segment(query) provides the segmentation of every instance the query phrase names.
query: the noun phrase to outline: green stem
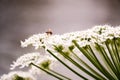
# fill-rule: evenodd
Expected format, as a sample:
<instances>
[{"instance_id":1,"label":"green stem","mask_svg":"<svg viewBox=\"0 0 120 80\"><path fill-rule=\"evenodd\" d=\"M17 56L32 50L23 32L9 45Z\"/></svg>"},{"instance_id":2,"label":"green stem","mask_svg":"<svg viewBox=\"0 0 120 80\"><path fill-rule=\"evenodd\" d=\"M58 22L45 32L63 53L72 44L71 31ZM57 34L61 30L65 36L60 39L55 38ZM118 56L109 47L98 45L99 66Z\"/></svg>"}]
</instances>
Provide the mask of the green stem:
<instances>
[{"instance_id":1,"label":"green stem","mask_svg":"<svg viewBox=\"0 0 120 80\"><path fill-rule=\"evenodd\" d=\"M113 41L115 49L116 55L117 56L115 56L118 63L118 68L119 74L120 75L120 61L118 49L117 45L116 38L114 38ZM119 79L120 79L120 77L119 75Z\"/></svg>"},{"instance_id":2,"label":"green stem","mask_svg":"<svg viewBox=\"0 0 120 80\"><path fill-rule=\"evenodd\" d=\"M116 70L117 76L119 76L118 68L115 66L117 66L113 52L111 48L110 47L108 42L105 42L107 48L110 54L110 58L111 57L114 68L115 72Z\"/></svg>"},{"instance_id":3,"label":"green stem","mask_svg":"<svg viewBox=\"0 0 120 80\"><path fill-rule=\"evenodd\" d=\"M64 52L56 46L55 45L56 50L64 57L77 67L81 70L83 71L90 76L98 80L102 80L101 79L90 72L83 67L70 57L69 56L68 54L67 56L65 52Z\"/></svg>"},{"instance_id":4,"label":"green stem","mask_svg":"<svg viewBox=\"0 0 120 80\"><path fill-rule=\"evenodd\" d=\"M79 61L87 68L93 73L98 76L101 80L106 80L106 78L105 78L92 68L80 58L73 52L72 52L75 58Z\"/></svg>"},{"instance_id":5,"label":"green stem","mask_svg":"<svg viewBox=\"0 0 120 80\"><path fill-rule=\"evenodd\" d=\"M59 77L48 71L40 67L33 63L30 64L40 69L50 75L60 80L64 80L63 79Z\"/></svg>"},{"instance_id":6,"label":"green stem","mask_svg":"<svg viewBox=\"0 0 120 80\"><path fill-rule=\"evenodd\" d=\"M62 77L68 80L72 80L71 79L57 72L50 69L48 70L52 72L53 72L53 73Z\"/></svg>"},{"instance_id":7,"label":"green stem","mask_svg":"<svg viewBox=\"0 0 120 80\"><path fill-rule=\"evenodd\" d=\"M118 63L119 67L120 67L120 61L118 49L116 41L116 37L114 40L114 44L116 53L116 57L118 60L118 61L119 65ZM119 68L119 70L120 70L120 69Z\"/></svg>"},{"instance_id":8,"label":"green stem","mask_svg":"<svg viewBox=\"0 0 120 80\"><path fill-rule=\"evenodd\" d=\"M119 63L120 65L117 55L117 53L116 53L114 41L111 42L111 46L112 50L111 48L112 52L112 56L113 56L116 69L117 69L118 75L120 75L120 70Z\"/></svg>"},{"instance_id":9,"label":"green stem","mask_svg":"<svg viewBox=\"0 0 120 80\"><path fill-rule=\"evenodd\" d=\"M117 38L115 41L117 48L119 61L120 61L120 51L119 53L120 49L120 38Z\"/></svg>"},{"instance_id":10,"label":"green stem","mask_svg":"<svg viewBox=\"0 0 120 80\"><path fill-rule=\"evenodd\" d=\"M91 59L93 58L88 55L86 54L88 54L85 50L80 47L78 43L74 40L73 42L78 49L87 57L85 58L88 58L93 65L102 73L105 75L103 76L107 76L106 77L114 80L114 76L113 78L110 73L103 67L101 63L97 60L94 61L94 59Z\"/></svg>"},{"instance_id":11,"label":"green stem","mask_svg":"<svg viewBox=\"0 0 120 80\"><path fill-rule=\"evenodd\" d=\"M107 54L104 48L98 44L97 45L98 47L100 52L98 53L100 53L102 58L103 58L104 62L105 63L107 68L112 75L110 76L114 76L116 80L116 72L115 72L113 67L112 66L111 62L108 56L107 55ZM112 70L112 68L113 68L113 69Z\"/></svg>"},{"instance_id":12,"label":"green stem","mask_svg":"<svg viewBox=\"0 0 120 80\"><path fill-rule=\"evenodd\" d=\"M114 43L116 54L118 56L116 56L118 60L119 64L120 62L120 61L118 49L116 41L116 37L113 41L114 41Z\"/></svg>"},{"instance_id":13,"label":"green stem","mask_svg":"<svg viewBox=\"0 0 120 80\"><path fill-rule=\"evenodd\" d=\"M47 49L48 52L60 62L70 70L77 75L85 80L89 80L74 70L66 64L55 55L49 50Z\"/></svg>"},{"instance_id":14,"label":"green stem","mask_svg":"<svg viewBox=\"0 0 120 80\"><path fill-rule=\"evenodd\" d=\"M119 48L120 44L119 46L120 39L119 41L120 38L115 38L114 41L116 49L118 59L119 63L118 62L119 68L119 75L117 76L120 80L120 75L119 77L120 73L120 51L119 53L120 49L119 50L120 46Z\"/></svg>"},{"instance_id":15,"label":"green stem","mask_svg":"<svg viewBox=\"0 0 120 80\"><path fill-rule=\"evenodd\" d=\"M113 58L111 57L111 53L106 42L105 42L106 47L110 55L110 56L107 56L107 52L104 50L105 54L106 54L107 61L111 68L112 70L115 73L116 76L118 76L115 66L114 67ZM110 58L109 57L110 57ZM111 58L111 59L110 59ZM112 60L111 60L112 59Z\"/></svg>"},{"instance_id":16,"label":"green stem","mask_svg":"<svg viewBox=\"0 0 120 80\"><path fill-rule=\"evenodd\" d=\"M113 74L117 77L118 76L117 74L116 67L115 69L114 65L111 60L109 55L107 54L111 54L106 52L107 48L106 50L103 48L102 48L106 61L111 69L111 70L113 73L111 74Z\"/></svg>"}]
</instances>

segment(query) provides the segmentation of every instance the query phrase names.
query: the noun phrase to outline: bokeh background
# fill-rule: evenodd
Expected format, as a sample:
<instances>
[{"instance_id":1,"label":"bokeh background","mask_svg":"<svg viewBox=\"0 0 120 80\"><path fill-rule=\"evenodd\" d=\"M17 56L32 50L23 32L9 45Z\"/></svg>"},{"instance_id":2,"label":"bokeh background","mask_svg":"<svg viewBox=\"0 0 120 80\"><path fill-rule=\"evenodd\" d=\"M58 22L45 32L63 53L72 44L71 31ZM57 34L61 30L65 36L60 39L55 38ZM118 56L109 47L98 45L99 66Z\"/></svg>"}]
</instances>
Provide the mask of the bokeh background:
<instances>
[{"instance_id":1,"label":"bokeh background","mask_svg":"<svg viewBox=\"0 0 120 80\"><path fill-rule=\"evenodd\" d=\"M12 62L14 60L21 55L26 53L32 51L32 49L24 49L20 47L20 40L25 40L23 39L27 38L33 34L40 33L42 33L48 30L49 28L52 29L53 33L56 34L63 34L63 33L76 31L83 30L93 27L95 25L101 25L108 24L113 26L117 26L120 25L120 0L0 0L0 75L4 74L9 72L10 65Z\"/></svg>"}]
</instances>

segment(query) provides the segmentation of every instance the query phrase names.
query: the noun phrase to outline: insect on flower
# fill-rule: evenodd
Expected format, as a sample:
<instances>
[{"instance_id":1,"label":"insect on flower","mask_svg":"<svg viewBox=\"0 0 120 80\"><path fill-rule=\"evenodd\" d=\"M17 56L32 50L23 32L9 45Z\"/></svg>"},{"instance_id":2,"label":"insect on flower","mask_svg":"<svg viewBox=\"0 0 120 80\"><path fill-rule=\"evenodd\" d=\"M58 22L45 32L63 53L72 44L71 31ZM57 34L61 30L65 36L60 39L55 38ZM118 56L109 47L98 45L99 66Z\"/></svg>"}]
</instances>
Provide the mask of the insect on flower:
<instances>
[{"instance_id":1,"label":"insect on flower","mask_svg":"<svg viewBox=\"0 0 120 80\"><path fill-rule=\"evenodd\" d=\"M48 31L46 31L47 36L48 35L52 35L53 34L51 29L48 29Z\"/></svg>"}]
</instances>

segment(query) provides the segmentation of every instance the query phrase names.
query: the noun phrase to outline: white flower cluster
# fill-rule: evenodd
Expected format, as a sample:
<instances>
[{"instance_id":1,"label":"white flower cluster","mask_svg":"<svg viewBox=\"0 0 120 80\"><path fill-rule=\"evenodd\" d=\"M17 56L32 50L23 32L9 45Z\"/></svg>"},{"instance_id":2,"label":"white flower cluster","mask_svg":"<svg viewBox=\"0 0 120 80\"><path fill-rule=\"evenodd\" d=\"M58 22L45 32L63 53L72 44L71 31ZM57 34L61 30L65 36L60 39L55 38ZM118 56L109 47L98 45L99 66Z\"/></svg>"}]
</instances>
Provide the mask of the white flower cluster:
<instances>
[{"instance_id":1,"label":"white flower cluster","mask_svg":"<svg viewBox=\"0 0 120 80\"><path fill-rule=\"evenodd\" d=\"M22 77L22 80L24 79L25 80L36 80L30 73L26 72L18 71L13 71L15 72L11 72L7 74L5 74L2 76L1 76L0 80L21 80Z\"/></svg>"},{"instance_id":2,"label":"white flower cluster","mask_svg":"<svg viewBox=\"0 0 120 80\"><path fill-rule=\"evenodd\" d=\"M43 67L42 64L43 64L47 61L49 61L49 65L46 67L52 68L52 66L57 60L53 57L49 55L40 55L42 54L35 52L37 53L32 53L24 54L24 55L20 57L14 62L13 63L11 66L11 69L13 69L18 66L20 66L20 68L28 67L31 63L33 63L42 67ZM35 70L33 68L35 67L31 68L31 69Z\"/></svg>"},{"instance_id":3,"label":"white flower cluster","mask_svg":"<svg viewBox=\"0 0 120 80\"><path fill-rule=\"evenodd\" d=\"M102 42L106 41L108 39L113 39L114 37L120 37L119 34L120 36L120 33L119 29L120 31L119 27L116 27L116 28L108 26L109 25L106 25L102 26L96 26L92 29L95 34L97 34L97 38L98 36L97 41L101 43ZM95 35L95 37L96 37L96 36Z\"/></svg>"},{"instance_id":4,"label":"white flower cluster","mask_svg":"<svg viewBox=\"0 0 120 80\"><path fill-rule=\"evenodd\" d=\"M35 47L35 49L38 49L40 47L45 46L44 43L44 42L49 36L48 37L46 33L42 34L40 34L34 35L28 39L25 40L25 42L21 41L22 47L28 47L26 46L31 45Z\"/></svg>"},{"instance_id":5,"label":"white flower cluster","mask_svg":"<svg viewBox=\"0 0 120 80\"><path fill-rule=\"evenodd\" d=\"M26 47L31 44L36 47L34 48L37 49L44 46L46 48L52 48L54 44L55 45L60 45L67 46L67 47L73 44L72 41L72 40L76 40L79 44L81 47L95 43L101 43L107 40L108 39L113 39L114 37L118 37L116 38L120 37L120 28L118 27L115 28L108 25L102 25L104 26L100 25L102 26L96 26L91 29L89 29L84 31L80 31L68 33L61 35L47 35L46 33L42 34L34 35L24 41L24 43L22 40L21 45L22 47Z\"/></svg>"},{"instance_id":6,"label":"white flower cluster","mask_svg":"<svg viewBox=\"0 0 120 80\"><path fill-rule=\"evenodd\" d=\"M24 54L24 55L19 57L16 61L13 62L13 64L11 64L11 68L9 69L14 69L15 67L20 66L20 68L24 68L26 66L27 68L30 64L31 63L36 63L40 57L41 56L40 53L34 52L36 53L30 53Z\"/></svg>"}]
</instances>

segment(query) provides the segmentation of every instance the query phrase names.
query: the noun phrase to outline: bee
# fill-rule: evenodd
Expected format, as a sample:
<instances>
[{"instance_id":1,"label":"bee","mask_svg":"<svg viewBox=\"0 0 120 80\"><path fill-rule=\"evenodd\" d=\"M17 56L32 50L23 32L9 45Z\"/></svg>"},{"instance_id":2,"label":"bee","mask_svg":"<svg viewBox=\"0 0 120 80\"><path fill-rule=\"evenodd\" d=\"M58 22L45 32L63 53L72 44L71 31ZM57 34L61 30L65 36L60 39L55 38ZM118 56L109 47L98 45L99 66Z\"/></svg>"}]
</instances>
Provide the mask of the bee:
<instances>
[{"instance_id":1,"label":"bee","mask_svg":"<svg viewBox=\"0 0 120 80\"><path fill-rule=\"evenodd\" d=\"M46 31L47 36L48 35L52 35L53 34L51 29L48 29L48 31Z\"/></svg>"}]
</instances>

